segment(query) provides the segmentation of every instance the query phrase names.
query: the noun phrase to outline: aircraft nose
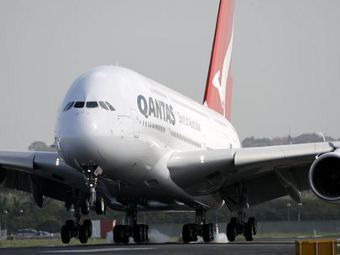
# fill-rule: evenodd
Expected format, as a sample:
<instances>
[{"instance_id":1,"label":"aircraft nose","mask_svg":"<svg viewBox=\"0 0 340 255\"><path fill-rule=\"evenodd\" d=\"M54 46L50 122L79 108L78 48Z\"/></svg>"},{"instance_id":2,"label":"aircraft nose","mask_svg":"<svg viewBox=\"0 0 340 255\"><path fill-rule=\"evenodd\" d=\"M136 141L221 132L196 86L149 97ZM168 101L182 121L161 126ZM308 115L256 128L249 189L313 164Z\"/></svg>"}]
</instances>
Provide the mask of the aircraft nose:
<instances>
[{"instance_id":1,"label":"aircraft nose","mask_svg":"<svg viewBox=\"0 0 340 255\"><path fill-rule=\"evenodd\" d=\"M82 111L76 112L71 115L65 116L59 120L57 136L61 137L89 137L98 136L105 132L105 128L104 123L98 115L89 111Z\"/></svg>"},{"instance_id":2,"label":"aircraft nose","mask_svg":"<svg viewBox=\"0 0 340 255\"><path fill-rule=\"evenodd\" d=\"M69 164L77 167L91 163L100 161L99 144L102 136L104 137L105 128L99 118L98 119L94 113L83 111L72 114L74 116L67 117L61 120L56 138L57 146L59 152L65 161Z\"/></svg>"}]
</instances>

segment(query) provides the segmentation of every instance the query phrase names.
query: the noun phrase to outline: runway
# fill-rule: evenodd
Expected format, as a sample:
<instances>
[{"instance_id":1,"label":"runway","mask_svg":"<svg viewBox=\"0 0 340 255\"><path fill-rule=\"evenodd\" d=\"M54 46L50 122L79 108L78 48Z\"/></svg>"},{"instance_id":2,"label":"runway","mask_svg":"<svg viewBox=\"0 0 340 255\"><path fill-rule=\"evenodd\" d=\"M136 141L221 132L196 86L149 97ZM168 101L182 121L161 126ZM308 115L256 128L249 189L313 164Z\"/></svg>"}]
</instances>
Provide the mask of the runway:
<instances>
[{"instance_id":1,"label":"runway","mask_svg":"<svg viewBox=\"0 0 340 255\"><path fill-rule=\"evenodd\" d=\"M0 249L0 254L9 255L27 255L38 254L42 255L63 254L84 254L88 255L93 254L136 254L140 255L153 254L182 255L187 254L204 255L202 254L227 255L248 255L252 254L257 255L273 255L294 254L294 240L286 240L284 241L267 241L245 242L239 242L219 244L206 244L202 243L186 244L176 243L154 244L137 245L133 244L129 245L117 245L113 244L99 245L87 245L67 246L45 247L23 248L6 248Z\"/></svg>"}]
</instances>

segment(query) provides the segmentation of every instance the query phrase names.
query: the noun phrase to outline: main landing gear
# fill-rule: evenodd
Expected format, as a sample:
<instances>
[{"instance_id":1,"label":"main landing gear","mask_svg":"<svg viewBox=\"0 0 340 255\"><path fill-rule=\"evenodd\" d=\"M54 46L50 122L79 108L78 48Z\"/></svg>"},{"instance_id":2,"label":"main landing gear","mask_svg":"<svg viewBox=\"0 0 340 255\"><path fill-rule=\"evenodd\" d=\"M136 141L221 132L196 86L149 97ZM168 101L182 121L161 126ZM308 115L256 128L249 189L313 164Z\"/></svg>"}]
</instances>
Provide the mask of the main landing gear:
<instances>
[{"instance_id":1,"label":"main landing gear","mask_svg":"<svg viewBox=\"0 0 340 255\"><path fill-rule=\"evenodd\" d=\"M127 211L126 215L127 225L116 225L113 230L113 239L115 243L121 243L125 244L129 243L130 236L131 237L132 237L135 243L147 243L149 240L148 233L149 235L149 226L147 225L141 224L137 224L137 211L136 209L132 209Z\"/></svg>"},{"instance_id":2,"label":"main landing gear","mask_svg":"<svg viewBox=\"0 0 340 255\"><path fill-rule=\"evenodd\" d=\"M87 243L89 237L90 238L92 234L92 225L91 220L87 219L88 220L81 221L81 217L78 209L74 216L74 220L67 220L61 229L61 237L62 241L64 244L68 244L73 237L79 239L81 243Z\"/></svg>"},{"instance_id":3,"label":"main landing gear","mask_svg":"<svg viewBox=\"0 0 340 255\"><path fill-rule=\"evenodd\" d=\"M242 210L238 212L238 217L232 217L227 225L227 230L226 228L227 236L227 237L230 242L235 241L236 236L242 234L243 234L247 242L248 241L252 241L253 239L253 235L256 235L257 231L257 223L254 217L249 217L247 221L246 220L245 214Z\"/></svg>"},{"instance_id":4,"label":"main landing gear","mask_svg":"<svg viewBox=\"0 0 340 255\"><path fill-rule=\"evenodd\" d=\"M202 209L197 209L196 212L196 219L195 223L187 224L184 225L182 231L182 238L184 243L188 243L190 242L197 241L198 240L198 236L202 236L204 241L204 242L208 242L213 241L215 237L217 232L216 227L216 225L212 223L206 223L206 211Z\"/></svg>"}]
</instances>

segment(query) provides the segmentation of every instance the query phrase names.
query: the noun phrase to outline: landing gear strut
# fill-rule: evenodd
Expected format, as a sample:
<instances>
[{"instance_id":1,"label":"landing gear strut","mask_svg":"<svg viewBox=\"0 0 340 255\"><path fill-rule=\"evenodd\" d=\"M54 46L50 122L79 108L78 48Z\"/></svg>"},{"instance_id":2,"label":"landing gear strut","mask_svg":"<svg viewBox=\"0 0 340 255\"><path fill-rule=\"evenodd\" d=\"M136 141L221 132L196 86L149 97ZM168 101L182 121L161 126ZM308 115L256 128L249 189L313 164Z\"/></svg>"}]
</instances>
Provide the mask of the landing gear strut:
<instances>
[{"instance_id":1,"label":"landing gear strut","mask_svg":"<svg viewBox=\"0 0 340 255\"><path fill-rule=\"evenodd\" d=\"M227 225L227 230L226 228L227 236L228 240L232 242L233 241L235 241L236 236L242 234L243 234L247 242L248 241L252 241L253 239L253 235L256 235L257 231L257 223L254 217L249 217L247 221L246 222L246 217L244 212L245 211L241 210L238 213L238 217L232 217Z\"/></svg>"},{"instance_id":2,"label":"landing gear strut","mask_svg":"<svg viewBox=\"0 0 340 255\"><path fill-rule=\"evenodd\" d=\"M198 236L202 236L204 241L204 242L208 242L212 241L215 237L217 232L215 224L211 223L206 223L206 210L200 208L196 210L196 219L195 223L186 224L183 226L182 233L183 243L187 243L198 240Z\"/></svg>"},{"instance_id":3,"label":"landing gear strut","mask_svg":"<svg viewBox=\"0 0 340 255\"><path fill-rule=\"evenodd\" d=\"M133 238L135 243L145 243L149 241L148 232L149 234L149 226L147 225L141 224L137 224L137 211L134 207L134 209L128 210L126 213L126 219L128 224L126 225L116 225L113 230L113 238L115 243L121 243L125 244L129 243L129 238L131 237Z\"/></svg>"},{"instance_id":4,"label":"landing gear strut","mask_svg":"<svg viewBox=\"0 0 340 255\"><path fill-rule=\"evenodd\" d=\"M89 237L90 238L92 234L92 225L91 220L87 219L88 220L81 221L80 209L78 205L75 209L74 216L74 220L67 220L61 229L61 236L62 242L67 245L70 241L70 239L74 237L79 239L81 243L87 243Z\"/></svg>"},{"instance_id":5,"label":"landing gear strut","mask_svg":"<svg viewBox=\"0 0 340 255\"><path fill-rule=\"evenodd\" d=\"M90 194L89 203L91 207L95 207L96 205L96 201L97 197L96 190L98 178L98 176L102 174L102 172L103 172L101 168L95 165L90 165L85 168L87 169L83 171L86 177L86 183L90 190Z\"/></svg>"}]
</instances>

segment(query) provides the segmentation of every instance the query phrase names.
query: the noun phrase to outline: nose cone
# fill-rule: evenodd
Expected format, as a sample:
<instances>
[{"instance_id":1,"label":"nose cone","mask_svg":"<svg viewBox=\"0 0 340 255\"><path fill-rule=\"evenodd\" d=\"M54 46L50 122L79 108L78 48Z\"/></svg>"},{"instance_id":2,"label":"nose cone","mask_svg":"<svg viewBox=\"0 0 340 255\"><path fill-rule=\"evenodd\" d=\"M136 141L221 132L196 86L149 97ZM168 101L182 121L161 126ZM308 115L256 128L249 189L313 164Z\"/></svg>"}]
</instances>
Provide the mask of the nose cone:
<instances>
[{"instance_id":1,"label":"nose cone","mask_svg":"<svg viewBox=\"0 0 340 255\"><path fill-rule=\"evenodd\" d=\"M98 142L103 135L104 129L101 124L92 113L86 112L85 110L80 112L75 112L72 114L68 114L61 119L56 133L57 147L61 155L66 162L71 165L78 168L82 168L87 165L95 165L99 161Z\"/></svg>"},{"instance_id":2,"label":"nose cone","mask_svg":"<svg viewBox=\"0 0 340 255\"><path fill-rule=\"evenodd\" d=\"M103 123L100 118L100 115L96 115L93 110L82 109L80 110L76 110L69 113L62 114L59 119L56 131L57 136L66 138L69 137L91 137L100 135L99 131L102 133L105 131Z\"/></svg>"}]
</instances>

